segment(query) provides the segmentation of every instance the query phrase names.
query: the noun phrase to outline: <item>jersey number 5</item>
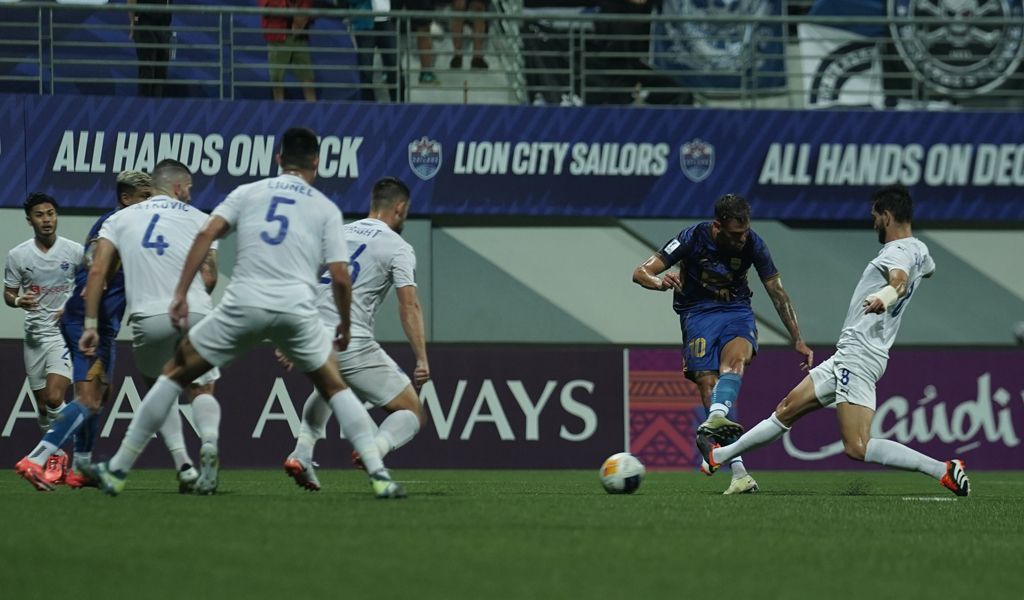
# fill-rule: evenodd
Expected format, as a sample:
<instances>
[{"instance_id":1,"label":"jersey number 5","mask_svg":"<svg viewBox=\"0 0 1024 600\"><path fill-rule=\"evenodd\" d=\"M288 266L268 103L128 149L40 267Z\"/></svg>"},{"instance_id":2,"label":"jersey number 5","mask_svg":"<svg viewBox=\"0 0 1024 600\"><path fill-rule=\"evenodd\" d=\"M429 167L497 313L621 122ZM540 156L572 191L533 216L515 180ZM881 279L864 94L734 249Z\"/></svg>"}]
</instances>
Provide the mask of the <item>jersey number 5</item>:
<instances>
[{"instance_id":1,"label":"jersey number 5","mask_svg":"<svg viewBox=\"0 0 1024 600\"><path fill-rule=\"evenodd\" d=\"M160 214L154 214L145 232L142 242L142 248L155 249L158 256L162 256L165 249L169 247L163 235L159 235L153 236L155 229L160 217Z\"/></svg>"},{"instance_id":2,"label":"jersey number 5","mask_svg":"<svg viewBox=\"0 0 1024 600\"><path fill-rule=\"evenodd\" d=\"M266 231L261 232L260 237L266 243L272 245L278 245L284 240L287 234L289 225L289 221L287 217L281 214L275 214L280 205L292 205L296 203L296 200L290 198L274 196L270 204L265 219L268 223L278 222L279 226L277 233L273 236L269 235Z\"/></svg>"}]
</instances>

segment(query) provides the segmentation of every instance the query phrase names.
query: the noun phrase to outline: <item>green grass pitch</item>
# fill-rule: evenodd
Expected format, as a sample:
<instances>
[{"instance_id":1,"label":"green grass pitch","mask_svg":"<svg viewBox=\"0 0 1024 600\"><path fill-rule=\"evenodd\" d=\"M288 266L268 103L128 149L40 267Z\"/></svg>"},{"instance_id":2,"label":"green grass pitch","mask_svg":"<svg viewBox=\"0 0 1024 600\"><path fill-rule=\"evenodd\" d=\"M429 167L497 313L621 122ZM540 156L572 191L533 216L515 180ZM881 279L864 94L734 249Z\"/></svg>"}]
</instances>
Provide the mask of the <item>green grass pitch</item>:
<instances>
[{"instance_id":1,"label":"green grass pitch","mask_svg":"<svg viewBox=\"0 0 1024 600\"><path fill-rule=\"evenodd\" d=\"M651 472L635 496L611 496L599 489L596 471L401 471L411 497L398 501L375 501L363 474L352 470L323 470L321 493L300 491L282 472L223 470L220 493L213 497L179 496L171 471L135 471L123 496L109 499L93 489L37 493L10 471L0 476L0 598L267 598L297 600L308 598L673 598L885 599L890 598L1024 598L1024 472L972 472L973 496L960 500L924 476L897 472L757 472L762 494L723 498L727 473L708 478L693 472Z\"/></svg>"}]
</instances>

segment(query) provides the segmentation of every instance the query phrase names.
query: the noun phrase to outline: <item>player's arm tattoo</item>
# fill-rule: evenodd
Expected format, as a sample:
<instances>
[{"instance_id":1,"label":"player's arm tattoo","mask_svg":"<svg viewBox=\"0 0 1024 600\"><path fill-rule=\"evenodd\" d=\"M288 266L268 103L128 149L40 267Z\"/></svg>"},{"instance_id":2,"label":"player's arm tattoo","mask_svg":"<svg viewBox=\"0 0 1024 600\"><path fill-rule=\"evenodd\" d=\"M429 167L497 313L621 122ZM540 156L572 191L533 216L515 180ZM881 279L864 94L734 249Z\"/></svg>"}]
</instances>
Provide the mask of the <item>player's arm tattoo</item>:
<instances>
[{"instance_id":1,"label":"player's arm tattoo","mask_svg":"<svg viewBox=\"0 0 1024 600\"><path fill-rule=\"evenodd\" d=\"M13 288L5 286L4 293L4 299L6 304L11 307L16 307L15 302L18 295L19 288Z\"/></svg>"},{"instance_id":2,"label":"player's arm tattoo","mask_svg":"<svg viewBox=\"0 0 1024 600\"><path fill-rule=\"evenodd\" d=\"M212 294L217 282L218 277L217 260L217 250L210 249L200 268L200 273L203 283L208 294Z\"/></svg>"},{"instance_id":3,"label":"player's arm tattoo","mask_svg":"<svg viewBox=\"0 0 1024 600\"><path fill-rule=\"evenodd\" d=\"M790 335L792 341L800 340L801 336L796 314L791 301L787 293L783 288L780 275L764 282L765 288L779 316Z\"/></svg>"}]
</instances>

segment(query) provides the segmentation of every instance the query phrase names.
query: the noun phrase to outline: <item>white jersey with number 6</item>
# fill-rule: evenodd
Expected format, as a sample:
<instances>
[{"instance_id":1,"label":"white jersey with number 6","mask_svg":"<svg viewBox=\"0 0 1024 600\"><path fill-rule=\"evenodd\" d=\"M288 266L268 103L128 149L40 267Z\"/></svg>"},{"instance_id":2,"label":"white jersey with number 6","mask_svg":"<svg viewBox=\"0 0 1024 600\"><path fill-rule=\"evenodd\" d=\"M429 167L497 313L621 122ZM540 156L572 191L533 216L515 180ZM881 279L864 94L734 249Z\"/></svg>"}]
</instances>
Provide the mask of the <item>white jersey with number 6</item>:
<instances>
[{"instance_id":1,"label":"white jersey with number 6","mask_svg":"<svg viewBox=\"0 0 1024 600\"><path fill-rule=\"evenodd\" d=\"M119 211L106 220L99 232L99 237L109 240L118 250L123 266L126 283L127 315L135 318L166 314L184 263L193 241L207 219L207 215L186 203L164 196L156 196ZM207 315L212 310L212 302L198 274L190 285L187 298L190 312Z\"/></svg>"},{"instance_id":2,"label":"white jersey with number 6","mask_svg":"<svg viewBox=\"0 0 1024 600\"><path fill-rule=\"evenodd\" d=\"M322 265L348 260L340 210L333 202L298 176L286 174L237 187L211 214L223 218L237 234L237 255L232 277L222 301L237 306L257 307L276 312L297 312L297 308L315 311L314 301Z\"/></svg>"},{"instance_id":3,"label":"white jersey with number 6","mask_svg":"<svg viewBox=\"0 0 1024 600\"><path fill-rule=\"evenodd\" d=\"M415 273L416 261L413 247L381 220L368 218L344 225L348 249L349 272L353 283L351 319L351 338L373 338L375 314L392 286L398 287L415 286ZM337 325L339 318L330 287L330 279L325 275L322 279L317 302L322 319L332 328Z\"/></svg>"},{"instance_id":4,"label":"white jersey with number 6","mask_svg":"<svg viewBox=\"0 0 1024 600\"><path fill-rule=\"evenodd\" d=\"M917 238L911 237L892 241L885 244L876 258L869 262L852 296L847 315L837 346L837 353L849 354L853 351L882 369L876 373L879 378L884 370L889 351L895 340L905 310L924 277L932 275L936 267L926 245ZM902 270L908 274L907 293L895 302L883 314L865 314L863 304L867 297L888 285L888 272L894 269Z\"/></svg>"}]
</instances>

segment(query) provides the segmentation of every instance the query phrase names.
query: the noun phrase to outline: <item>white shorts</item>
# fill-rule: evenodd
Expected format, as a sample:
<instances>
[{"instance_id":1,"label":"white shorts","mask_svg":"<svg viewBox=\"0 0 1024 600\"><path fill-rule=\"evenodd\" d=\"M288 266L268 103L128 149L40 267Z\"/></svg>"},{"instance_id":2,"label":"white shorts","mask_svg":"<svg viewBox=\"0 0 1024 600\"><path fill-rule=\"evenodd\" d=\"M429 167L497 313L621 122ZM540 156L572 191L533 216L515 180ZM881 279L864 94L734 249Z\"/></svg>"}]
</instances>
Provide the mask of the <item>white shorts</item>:
<instances>
[{"instance_id":1,"label":"white shorts","mask_svg":"<svg viewBox=\"0 0 1024 600\"><path fill-rule=\"evenodd\" d=\"M144 376L155 380L160 375L165 364L173 357L182 335L172 324L168 314L162 314L133 318L131 322L134 355L137 368ZM193 381L193 385L208 385L220 378L219 368L215 367ZM189 325L201 322L205 315L189 313Z\"/></svg>"},{"instance_id":2,"label":"white shorts","mask_svg":"<svg viewBox=\"0 0 1024 600\"><path fill-rule=\"evenodd\" d=\"M298 312L278 312L256 307L238 306L221 301L210 314L191 329L188 335L190 341L201 357L214 366L223 366L268 339L294 363L295 367L305 373L315 371L325 364L333 352L332 336L324 328L317 312L312 308Z\"/></svg>"},{"instance_id":3,"label":"white shorts","mask_svg":"<svg viewBox=\"0 0 1024 600\"><path fill-rule=\"evenodd\" d=\"M31 390L36 391L46 388L46 379L49 374L60 375L70 380L72 376L71 359L63 335L58 333L41 338L27 337L23 345L23 353L27 377Z\"/></svg>"},{"instance_id":4,"label":"white shorts","mask_svg":"<svg viewBox=\"0 0 1024 600\"><path fill-rule=\"evenodd\" d=\"M409 378L388 354L373 339L357 338L352 341L347 349L338 355L339 369L344 380L353 390L359 399L379 407L386 405L401 393L411 382Z\"/></svg>"},{"instance_id":5,"label":"white shorts","mask_svg":"<svg viewBox=\"0 0 1024 600\"><path fill-rule=\"evenodd\" d=\"M816 397L823 406L844 402L866 407L872 410L876 410L876 377L873 369L862 363L849 360L837 355L834 355L810 371Z\"/></svg>"}]
</instances>

